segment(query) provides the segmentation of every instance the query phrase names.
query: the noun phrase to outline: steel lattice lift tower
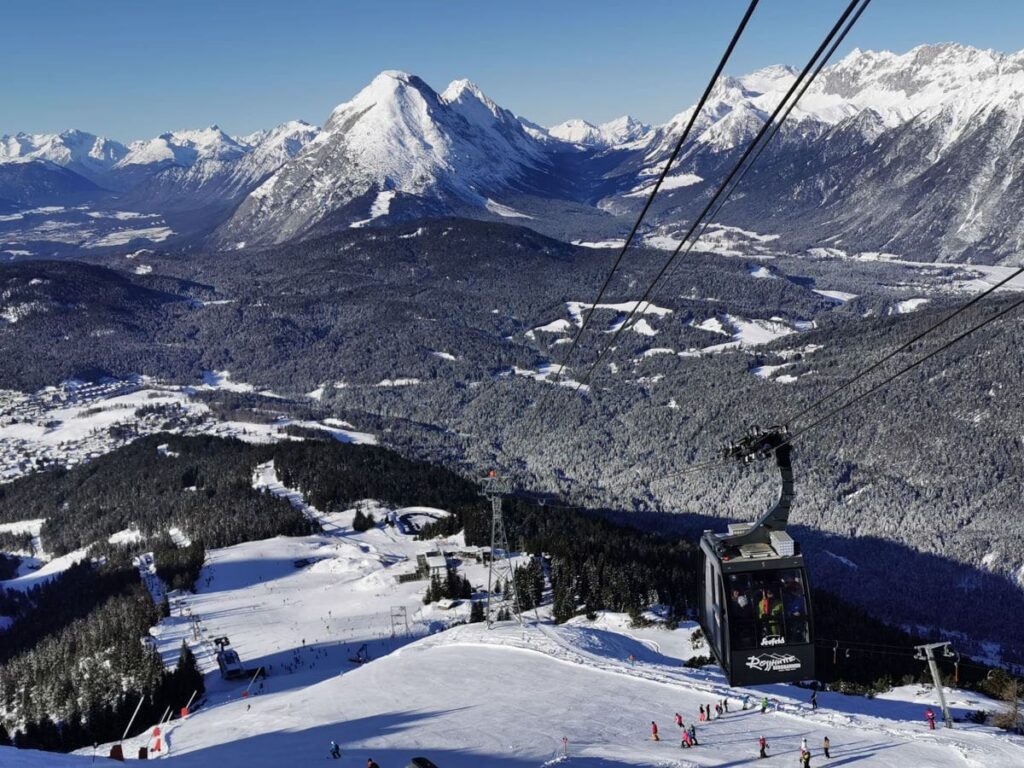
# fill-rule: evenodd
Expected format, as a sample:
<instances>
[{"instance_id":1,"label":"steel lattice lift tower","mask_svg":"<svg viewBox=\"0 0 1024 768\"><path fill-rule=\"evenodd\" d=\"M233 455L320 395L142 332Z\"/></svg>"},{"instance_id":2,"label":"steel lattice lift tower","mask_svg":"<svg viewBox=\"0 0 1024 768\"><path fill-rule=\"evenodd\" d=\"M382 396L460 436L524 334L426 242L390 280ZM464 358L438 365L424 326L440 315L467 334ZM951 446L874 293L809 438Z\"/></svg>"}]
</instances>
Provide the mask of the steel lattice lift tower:
<instances>
[{"instance_id":1,"label":"steel lattice lift tower","mask_svg":"<svg viewBox=\"0 0 1024 768\"><path fill-rule=\"evenodd\" d=\"M504 577L505 583L502 599L511 598L512 612L517 622L523 623L516 591L514 567L508 555L508 545L503 518L503 498L509 494L511 489L507 482L499 479L493 470L484 480L482 495L490 499L492 507L492 517L489 571L488 575L486 617L488 628L493 627L498 609L497 605L492 605L492 591L495 581Z\"/></svg>"}]
</instances>

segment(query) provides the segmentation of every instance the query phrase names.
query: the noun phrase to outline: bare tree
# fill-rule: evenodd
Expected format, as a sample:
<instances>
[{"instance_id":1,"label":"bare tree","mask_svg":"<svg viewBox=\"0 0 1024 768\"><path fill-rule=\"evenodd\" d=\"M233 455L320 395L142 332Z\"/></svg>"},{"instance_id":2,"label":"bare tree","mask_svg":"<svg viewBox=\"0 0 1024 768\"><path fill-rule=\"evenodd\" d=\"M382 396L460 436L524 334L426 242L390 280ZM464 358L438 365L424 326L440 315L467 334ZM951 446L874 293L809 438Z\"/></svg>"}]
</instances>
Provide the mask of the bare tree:
<instances>
[{"instance_id":1,"label":"bare tree","mask_svg":"<svg viewBox=\"0 0 1024 768\"><path fill-rule=\"evenodd\" d=\"M1010 677L1003 685L1000 693L1000 697L1004 703L1004 709L994 717L993 723L998 727L1020 733L1024 731L1024 712L1021 705L1021 698L1024 693L1024 685L1019 679Z\"/></svg>"}]
</instances>

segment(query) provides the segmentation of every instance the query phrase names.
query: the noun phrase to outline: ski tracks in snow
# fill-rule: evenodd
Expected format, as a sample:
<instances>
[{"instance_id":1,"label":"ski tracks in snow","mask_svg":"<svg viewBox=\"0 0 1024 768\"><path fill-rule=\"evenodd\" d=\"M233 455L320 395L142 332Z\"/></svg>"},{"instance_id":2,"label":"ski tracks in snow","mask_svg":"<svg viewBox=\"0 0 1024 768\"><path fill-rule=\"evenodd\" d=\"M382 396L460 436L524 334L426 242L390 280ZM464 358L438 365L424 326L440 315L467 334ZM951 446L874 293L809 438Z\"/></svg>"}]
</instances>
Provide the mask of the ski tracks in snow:
<instances>
[{"instance_id":1,"label":"ski tracks in snow","mask_svg":"<svg viewBox=\"0 0 1024 768\"><path fill-rule=\"evenodd\" d=\"M555 627L543 624L530 624L521 628L509 627L502 631L482 634L472 628L456 627L419 643L433 645L463 645L508 647L538 653L561 662L611 674L616 674L707 694L715 701L727 698L734 701L747 695L755 702L764 694L756 690L736 689L710 679L712 674L699 669L667 666L655 662L638 660L631 665L627 660L593 653L572 642L572 638L583 639L595 633L579 627ZM927 732L907 727L907 723L898 721L889 726L882 718L820 709L812 713L802 702L769 696L771 714L816 726L851 729L860 734L872 733L909 742L926 740L955 749L969 768L1019 765L1024 753L1020 744L1007 737L999 743L1006 748L993 749L992 734L977 734L978 740L965 730ZM650 646L656 643L620 634L618 636L661 654ZM696 765L688 761L660 763L666 768L685 768ZM665 656L665 661L671 663L674 659ZM599 638L594 647L602 647ZM556 765L555 760L543 765Z\"/></svg>"}]
</instances>

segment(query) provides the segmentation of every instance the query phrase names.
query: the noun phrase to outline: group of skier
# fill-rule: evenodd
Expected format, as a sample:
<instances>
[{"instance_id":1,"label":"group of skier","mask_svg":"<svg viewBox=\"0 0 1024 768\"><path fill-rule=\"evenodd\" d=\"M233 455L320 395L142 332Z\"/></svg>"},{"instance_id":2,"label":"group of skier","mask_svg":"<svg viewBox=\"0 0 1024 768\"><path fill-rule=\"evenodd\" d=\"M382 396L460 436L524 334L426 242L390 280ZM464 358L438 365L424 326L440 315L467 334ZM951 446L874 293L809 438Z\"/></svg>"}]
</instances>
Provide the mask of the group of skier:
<instances>
[{"instance_id":1,"label":"group of skier","mask_svg":"<svg viewBox=\"0 0 1024 768\"><path fill-rule=\"evenodd\" d=\"M674 716L675 723L680 732L681 737L680 748L687 748L698 746L695 723L691 723L688 727L684 722L681 714L677 712ZM729 712L729 700L725 698L712 705L700 705L698 718L698 722L705 722L721 717ZM651 737L653 741L661 741L656 721L651 721Z\"/></svg>"},{"instance_id":2,"label":"group of skier","mask_svg":"<svg viewBox=\"0 0 1024 768\"><path fill-rule=\"evenodd\" d=\"M720 718L729 713L729 700L725 698L713 704L699 706L698 722L706 722ZM676 712L673 719L681 735L680 748L691 748L699 745L694 724L686 725L680 713ZM807 739L803 737L800 748L800 764L802 768L810 768L812 755L807 743ZM761 735L758 740L759 758L767 758L768 743L765 736ZM822 743L822 752L825 758L831 758L830 750L831 746L829 737L825 736ZM652 741L661 741L658 726L654 720L650 722ZM760 710L763 715L766 711L769 703L767 697L761 697ZM817 697L814 691L810 701L812 710L817 708ZM743 699L742 709L746 710L750 708L749 695Z\"/></svg>"},{"instance_id":3,"label":"group of skier","mask_svg":"<svg viewBox=\"0 0 1024 768\"><path fill-rule=\"evenodd\" d=\"M800 754L800 764L801 768L810 768L810 762L812 755L807 743L807 738L801 739ZM768 757L767 751L769 746L765 736L761 735L758 740L759 754L759 759ZM831 758L830 750L831 746L829 737L825 736L822 743L823 754L825 758Z\"/></svg>"}]
</instances>

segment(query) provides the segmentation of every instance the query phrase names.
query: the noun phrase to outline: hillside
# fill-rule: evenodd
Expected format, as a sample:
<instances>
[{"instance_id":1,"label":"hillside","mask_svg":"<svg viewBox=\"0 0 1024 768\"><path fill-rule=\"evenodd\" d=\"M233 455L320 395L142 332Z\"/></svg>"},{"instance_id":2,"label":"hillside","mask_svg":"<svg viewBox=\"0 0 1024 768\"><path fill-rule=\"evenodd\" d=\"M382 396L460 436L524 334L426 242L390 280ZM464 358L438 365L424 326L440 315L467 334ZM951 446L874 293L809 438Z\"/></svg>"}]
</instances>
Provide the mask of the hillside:
<instances>
[{"instance_id":1,"label":"hillside","mask_svg":"<svg viewBox=\"0 0 1024 768\"><path fill-rule=\"evenodd\" d=\"M564 387L549 393L551 370L614 253L566 245L521 228L456 219L363 230L272 249L192 257L152 253L127 261L153 270L147 274L95 273L178 296L181 300L138 308L139 322L123 330L105 310L82 301L56 313L32 312L0 329L8 355L4 386L31 392L91 369L130 381L139 371L180 388L221 380L220 413L271 413L304 424L337 418L407 454L478 475L498 466L524 488L559 493L571 502L633 514L674 512L678 525L695 532L726 519L748 519L767 504L777 481L771 472L726 467L677 477L673 473L712 457L716 447L758 423L776 423L851 375L858 365L920 331L999 271L822 256L809 261L760 250L753 255L694 254L684 263L595 379L601 397L580 398ZM796 453L798 495L793 516L806 545L818 551L815 578L836 591L858 578L850 599L895 622L942 628L979 652L1019 659L1019 636L994 606L1020 605L1024 534L1016 523L1019 407L1008 384L1017 377L1019 321L1008 318L931 362L913 377L805 440ZM638 250L596 316L595 334L585 336L574 366L585 366L637 296L635 287L661 255ZM906 589L896 594L890 589L892 568L906 571ZM56 321L63 315L80 318L70 329ZM952 598L963 607L952 615L945 607ZM546 412L532 416L541 395ZM899 417L878 419L888 408ZM52 341L40 350L40 334Z\"/></svg>"}]
</instances>

